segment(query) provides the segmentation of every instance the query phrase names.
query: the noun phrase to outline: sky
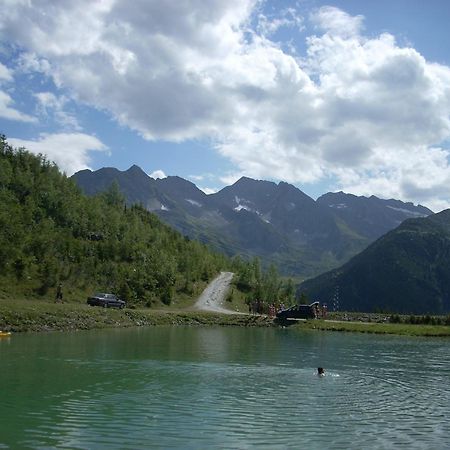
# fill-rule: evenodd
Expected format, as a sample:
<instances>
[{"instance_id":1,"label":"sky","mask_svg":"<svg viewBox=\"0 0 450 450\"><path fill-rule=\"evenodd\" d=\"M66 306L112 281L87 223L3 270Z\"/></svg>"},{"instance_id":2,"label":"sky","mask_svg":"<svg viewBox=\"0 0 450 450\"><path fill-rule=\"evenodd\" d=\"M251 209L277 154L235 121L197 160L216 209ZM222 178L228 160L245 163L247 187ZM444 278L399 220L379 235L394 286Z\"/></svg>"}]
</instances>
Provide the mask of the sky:
<instances>
[{"instance_id":1,"label":"sky","mask_svg":"<svg viewBox=\"0 0 450 450\"><path fill-rule=\"evenodd\" d=\"M0 0L0 130L12 145L45 155L69 175L86 168L115 167L123 171L136 164L153 177L177 175L190 180L207 193L214 192L244 176L293 184L314 198L332 190L420 203L437 212L450 206L450 0L265 0L12 0Z\"/></svg>"}]
</instances>

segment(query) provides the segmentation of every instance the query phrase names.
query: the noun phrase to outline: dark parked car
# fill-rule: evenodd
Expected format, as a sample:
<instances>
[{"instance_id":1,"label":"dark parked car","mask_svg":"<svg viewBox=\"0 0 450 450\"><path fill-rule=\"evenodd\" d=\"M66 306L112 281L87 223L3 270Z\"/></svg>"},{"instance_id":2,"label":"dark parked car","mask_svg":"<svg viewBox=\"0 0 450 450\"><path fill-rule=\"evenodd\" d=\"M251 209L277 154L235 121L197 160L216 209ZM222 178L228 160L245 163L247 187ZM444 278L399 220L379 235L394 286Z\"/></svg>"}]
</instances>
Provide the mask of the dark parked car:
<instances>
[{"instance_id":1,"label":"dark parked car","mask_svg":"<svg viewBox=\"0 0 450 450\"><path fill-rule=\"evenodd\" d=\"M93 306L101 306L106 308L110 307L114 307L122 309L125 307L126 302L120 299L115 295L108 293L97 293L87 299L87 304Z\"/></svg>"},{"instance_id":2,"label":"dark parked car","mask_svg":"<svg viewBox=\"0 0 450 450\"><path fill-rule=\"evenodd\" d=\"M304 319L314 318L317 316L316 311L317 305L318 307L318 302L315 302L309 305L296 305L284 310L278 312L276 316L279 319L299 318Z\"/></svg>"}]
</instances>

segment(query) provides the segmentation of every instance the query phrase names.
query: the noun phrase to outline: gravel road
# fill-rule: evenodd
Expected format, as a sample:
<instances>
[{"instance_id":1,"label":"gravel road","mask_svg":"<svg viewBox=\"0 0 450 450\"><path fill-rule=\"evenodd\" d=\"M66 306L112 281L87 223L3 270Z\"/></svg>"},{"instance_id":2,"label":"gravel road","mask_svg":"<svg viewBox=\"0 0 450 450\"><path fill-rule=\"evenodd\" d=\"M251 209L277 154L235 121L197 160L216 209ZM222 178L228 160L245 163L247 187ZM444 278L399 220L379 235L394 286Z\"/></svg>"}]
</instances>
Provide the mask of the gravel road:
<instances>
[{"instance_id":1,"label":"gravel road","mask_svg":"<svg viewBox=\"0 0 450 450\"><path fill-rule=\"evenodd\" d=\"M223 307L230 284L234 274L231 272L221 272L206 288L200 296L194 306L195 309L206 311L223 313L224 314L243 314L238 312L227 309Z\"/></svg>"}]
</instances>

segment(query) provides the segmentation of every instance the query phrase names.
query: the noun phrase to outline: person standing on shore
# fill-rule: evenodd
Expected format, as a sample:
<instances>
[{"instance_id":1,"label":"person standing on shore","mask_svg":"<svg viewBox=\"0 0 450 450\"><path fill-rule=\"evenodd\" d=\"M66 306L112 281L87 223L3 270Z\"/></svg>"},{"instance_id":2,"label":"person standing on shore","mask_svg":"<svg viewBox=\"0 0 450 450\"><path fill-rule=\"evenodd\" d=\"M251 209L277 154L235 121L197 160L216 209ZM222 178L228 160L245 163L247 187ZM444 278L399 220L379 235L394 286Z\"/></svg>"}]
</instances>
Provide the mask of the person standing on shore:
<instances>
[{"instance_id":1,"label":"person standing on shore","mask_svg":"<svg viewBox=\"0 0 450 450\"><path fill-rule=\"evenodd\" d=\"M55 302L61 302L62 304L63 300L62 283L59 283L57 287L56 293L56 297Z\"/></svg>"}]
</instances>

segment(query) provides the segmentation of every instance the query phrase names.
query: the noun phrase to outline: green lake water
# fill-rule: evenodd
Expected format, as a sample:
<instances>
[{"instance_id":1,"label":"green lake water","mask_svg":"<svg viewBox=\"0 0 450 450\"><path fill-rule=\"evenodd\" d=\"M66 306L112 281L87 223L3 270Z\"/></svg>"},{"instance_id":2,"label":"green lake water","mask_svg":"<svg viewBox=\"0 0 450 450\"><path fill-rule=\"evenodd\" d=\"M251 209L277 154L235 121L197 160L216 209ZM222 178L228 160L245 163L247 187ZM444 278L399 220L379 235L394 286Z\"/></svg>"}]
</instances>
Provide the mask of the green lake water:
<instances>
[{"instance_id":1,"label":"green lake water","mask_svg":"<svg viewBox=\"0 0 450 450\"><path fill-rule=\"evenodd\" d=\"M13 335L12 339L0 339L0 448L20 449L24 448L117 449L159 448L208 449L212 448L379 449L450 449L450 340L375 336L359 334L304 332L288 329L203 328L191 327L153 327L147 328L64 333ZM326 367L326 377L315 376L317 366Z\"/></svg>"}]
</instances>

